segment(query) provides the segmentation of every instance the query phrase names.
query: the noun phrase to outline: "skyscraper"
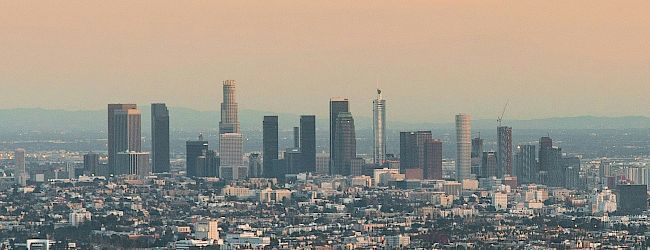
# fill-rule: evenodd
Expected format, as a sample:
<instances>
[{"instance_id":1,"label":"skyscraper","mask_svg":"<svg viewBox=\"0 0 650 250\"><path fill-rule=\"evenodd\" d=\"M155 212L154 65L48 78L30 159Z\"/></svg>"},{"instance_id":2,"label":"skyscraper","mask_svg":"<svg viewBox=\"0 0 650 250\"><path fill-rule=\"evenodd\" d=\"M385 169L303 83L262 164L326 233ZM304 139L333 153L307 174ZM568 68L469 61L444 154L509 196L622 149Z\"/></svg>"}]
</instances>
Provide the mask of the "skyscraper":
<instances>
[{"instance_id":1,"label":"skyscraper","mask_svg":"<svg viewBox=\"0 0 650 250\"><path fill-rule=\"evenodd\" d=\"M479 136L475 138L473 138L471 143L472 147L471 158L471 174L477 175L477 176L481 175L481 170L480 170L482 159L483 147L484 141L481 137L480 139L480 134L479 132Z\"/></svg>"},{"instance_id":2,"label":"skyscraper","mask_svg":"<svg viewBox=\"0 0 650 250\"><path fill-rule=\"evenodd\" d=\"M512 127L500 126L497 129L497 149L498 147L497 155L498 165L497 172L497 176L500 178L506 175L512 175L512 166L513 162L512 157Z\"/></svg>"},{"instance_id":3,"label":"skyscraper","mask_svg":"<svg viewBox=\"0 0 650 250\"><path fill-rule=\"evenodd\" d=\"M302 165L304 172L308 172L315 173L316 171L316 119L314 115L302 115L300 118L300 147L301 151Z\"/></svg>"},{"instance_id":4,"label":"skyscraper","mask_svg":"<svg viewBox=\"0 0 650 250\"><path fill-rule=\"evenodd\" d=\"M537 176L538 171L537 168L537 162L536 158L537 154L535 145L519 145L514 159L513 175L518 177L518 182L523 184L536 183L538 179Z\"/></svg>"},{"instance_id":5,"label":"skyscraper","mask_svg":"<svg viewBox=\"0 0 650 250\"><path fill-rule=\"evenodd\" d=\"M248 166L249 173L248 174L249 177L262 177L262 163L261 159L260 154L256 153L251 153L248 158L249 163Z\"/></svg>"},{"instance_id":6,"label":"skyscraper","mask_svg":"<svg viewBox=\"0 0 650 250\"><path fill-rule=\"evenodd\" d=\"M294 127L293 130L293 135L294 143L293 147L296 148L300 148L300 127Z\"/></svg>"},{"instance_id":7,"label":"skyscraper","mask_svg":"<svg viewBox=\"0 0 650 250\"><path fill-rule=\"evenodd\" d=\"M429 139L424 142L424 165L423 178L431 180L442 180L442 142L439 140Z\"/></svg>"},{"instance_id":8,"label":"skyscraper","mask_svg":"<svg viewBox=\"0 0 650 250\"><path fill-rule=\"evenodd\" d=\"M236 133L226 133L220 135L220 145L219 150L220 161L221 167L226 166L237 167L244 166L243 161L243 138L242 134Z\"/></svg>"},{"instance_id":9,"label":"skyscraper","mask_svg":"<svg viewBox=\"0 0 650 250\"><path fill-rule=\"evenodd\" d=\"M149 163L149 153L143 152L127 151L122 152L118 152L117 156L116 165L118 166L115 171L115 175L133 175L146 176L151 173L151 169Z\"/></svg>"},{"instance_id":10,"label":"skyscraper","mask_svg":"<svg viewBox=\"0 0 650 250\"><path fill-rule=\"evenodd\" d=\"M623 214L627 215L634 214L640 214L647 210L648 205L647 200L648 196L647 191L647 185L617 185L618 193L617 191L618 205L618 211Z\"/></svg>"},{"instance_id":11,"label":"skyscraper","mask_svg":"<svg viewBox=\"0 0 650 250\"><path fill-rule=\"evenodd\" d=\"M120 153L124 152L129 153L135 152L140 154L141 150L141 114L139 110L135 109L130 109L126 110L118 110L114 111L113 123L114 127L114 146L115 152ZM118 162L116 161L112 169L112 173L119 174L128 174L124 169L129 166L121 166L117 163L129 163L125 161ZM118 172L117 169L123 170Z\"/></svg>"},{"instance_id":12,"label":"skyscraper","mask_svg":"<svg viewBox=\"0 0 650 250\"><path fill-rule=\"evenodd\" d=\"M170 134L169 127L169 111L164 103L155 103L151 105L151 135L152 149L151 153L152 161L152 172L157 173L170 172L170 153L169 138Z\"/></svg>"},{"instance_id":13,"label":"skyscraper","mask_svg":"<svg viewBox=\"0 0 650 250\"><path fill-rule=\"evenodd\" d=\"M373 163L377 165L381 165L385 162L386 152L386 101L382 97L381 90L377 89L377 97L373 101L373 137L374 141L373 154Z\"/></svg>"},{"instance_id":14,"label":"skyscraper","mask_svg":"<svg viewBox=\"0 0 650 250\"><path fill-rule=\"evenodd\" d=\"M219 128L220 134L229 133L240 133L240 126L238 118L238 104L236 100L236 80L224 80L223 83L223 101L221 104L221 120L219 124Z\"/></svg>"},{"instance_id":15,"label":"skyscraper","mask_svg":"<svg viewBox=\"0 0 650 250\"><path fill-rule=\"evenodd\" d=\"M108 104L108 127L107 131L108 137L108 165L109 171L112 171L115 166L116 154L120 151L117 146L116 141L116 128L117 128L115 123L116 111L120 110L125 111L131 109L136 109L138 105L134 104Z\"/></svg>"},{"instance_id":16,"label":"skyscraper","mask_svg":"<svg viewBox=\"0 0 650 250\"><path fill-rule=\"evenodd\" d=\"M338 158L335 151L335 138L337 126L337 120L339 113L345 112L349 112L349 102L347 98L335 98L330 98L330 126L329 130L330 134L330 162L329 166L330 170L330 174L333 174L335 166L334 160Z\"/></svg>"},{"instance_id":17,"label":"skyscraper","mask_svg":"<svg viewBox=\"0 0 650 250\"><path fill-rule=\"evenodd\" d=\"M541 137L538 144L540 144L538 158L539 158L538 167L538 180L537 180L539 184L548 184L548 177L552 162L553 161L551 153L553 147L553 143L551 137Z\"/></svg>"},{"instance_id":18,"label":"skyscraper","mask_svg":"<svg viewBox=\"0 0 650 250\"><path fill-rule=\"evenodd\" d=\"M263 123L263 161L263 173L264 177L271 178L276 176L273 172L277 170L273 168L274 164L273 165L274 160L278 160L279 151L278 140L278 116L264 116Z\"/></svg>"},{"instance_id":19,"label":"skyscraper","mask_svg":"<svg viewBox=\"0 0 650 250\"><path fill-rule=\"evenodd\" d=\"M98 175L99 161L99 154L95 153L88 153L83 156L84 162L84 170L85 174L91 175L93 174Z\"/></svg>"},{"instance_id":20,"label":"skyscraper","mask_svg":"<svg viewBox=\"0 0 650 250\"><path fill-rule=\"evenodd\" d=\"M21 186L26 186L26 183L29 178L29 176L28 172L26 168L25 153L26 153L25 149L19 148L14 151L14 159L15 171L14 175L18 184Z\"/></svg>"},{"instance_id":21,"label":"skyscraper","mask_svg":"<svg viewBox=\"0 0 650 250\"><path fill-rule=\"evenodd\" d=\"M200 176L200 173L204 172L202 169L205 162L201 162L199 159L202 155L204 158L207 154L208 148L208 141L204 140L202 134L197 141L186 141L186 177L196 177Z\"/></svg>"},{"instance_id":22,"label":"skyscraper","mask_svg":"<svg viewBox=\"0 0 650 250\"><path fill-rule=\"evenodd\" d=\"M456 129L457 141L456 139L457 147L456 172L456 179L460 181L471 178L471 119L470 115L466 114L457 114L456 117Z\"/></svg>"},{"instance_id":23,"label":"skyscraper","mask_svg":"<svg viewBox=\"0 0 650 250\"><path fill-rule=\"evenodd\" d=\"M346 176L351 174L350 169L352 159L356 158L356 139L354 121L352 114L349 112L339 112L336 121L335 131L333 150L332 149L333 167L330 168L331 175L344 175Z\"/></svg>"},{"instance_id":24,"label":"skyscraper","mask_svg":"<svg viewBox=\"0 0 650 250\"><path fill-rule=\"evenodd\" d=\"M425 144L427 141L432 140L432 136L431 131L419 131L415 132L404 132L400 133L400 172L406 174L406 178L416 179L420 179L424 178L424 169L426 164L425 153L426 153Z\"/></svg>"},{"instance_id":25,"label":"skyscraper","mask_svg":"<svg viewBox=\"0 0 650 250\"><path fill-rule=\"evenodd\" d=\"M481 171L481 177L489 178L490 177L497 177L498 173L497 167L497 156L495 152L484 152L482 158Z\"/></svg>"}]
</instances>

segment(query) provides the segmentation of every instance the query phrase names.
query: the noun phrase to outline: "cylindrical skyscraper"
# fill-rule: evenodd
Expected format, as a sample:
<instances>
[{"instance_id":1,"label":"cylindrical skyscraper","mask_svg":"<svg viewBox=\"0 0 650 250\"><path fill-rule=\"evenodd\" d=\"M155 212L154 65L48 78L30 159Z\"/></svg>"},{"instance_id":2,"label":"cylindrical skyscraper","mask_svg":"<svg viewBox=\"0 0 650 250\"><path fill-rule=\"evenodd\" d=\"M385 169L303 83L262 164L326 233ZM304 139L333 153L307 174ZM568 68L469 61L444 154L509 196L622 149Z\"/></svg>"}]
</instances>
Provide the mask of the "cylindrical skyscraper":
<instances>
[{"instance_id":1,"label":"cylindrical skyscraper","mask_svg":"<svg viewBox=\"0 0 650 250\"><path fill-rule=\"evenodd\" d=\"M236 80L224 80L223 83L223 101L221 104L221 120L219 126L220 134L229 133L239 133L240 126L238 118L238 104L236 100Z\"/></svg>"},{"instance_id":2,"label":"cylindrical skyscraper","mask_svg":"<svg viewBox=\"0 0 650 250\"><path fill-rule=\"evenodd\" d=\"M456 125L457 143L457 148L456 171L456 179L460 181L471 178L471 119L470 115L466 114L457 114L455 120Z\"/></svg>"},{"instance_id":3,"label":"cylindrical skyscraper","mask_svg":"<svg viewBox=\"0 0 650 250\"><path fill-rule=\"evenodd\" d=\"M373 134L374 138L373 157L373 163L377 165L381 165L385 162L386 152L386 135L385 131L386 127L386 101L382 97L380 89L377 89L377 98L373 102Z\"/></svg>"}]
</instances>

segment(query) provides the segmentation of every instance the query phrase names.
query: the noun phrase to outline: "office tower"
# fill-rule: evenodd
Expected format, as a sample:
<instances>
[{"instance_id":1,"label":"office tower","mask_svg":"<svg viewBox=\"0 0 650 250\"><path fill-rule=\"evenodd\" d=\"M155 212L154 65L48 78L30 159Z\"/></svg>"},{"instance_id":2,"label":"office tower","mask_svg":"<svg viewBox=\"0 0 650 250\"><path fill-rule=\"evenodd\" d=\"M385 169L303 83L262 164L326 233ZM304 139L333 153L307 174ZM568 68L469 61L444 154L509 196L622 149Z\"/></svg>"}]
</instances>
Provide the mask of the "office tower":
<instances>
[{"instance_id":1,"label":"office tower","mask_svg":"<svg viewBox=\"0 0 650 250\"><path fill-rule=\"evenodd\" d=\"M290 148L292 149L287 149L284 153L284 160L285 165L283 174L297 174L303 172L302 169L303 171L301 164L302 162L301 157L301 153L300 149L296 148Z\"/></svg>"},{"instance_id":2,"label":"office tower","mask_svg":"<svg viewBox=\"0 0 650 250\"><path fill-rule=\"evenodd\" d=\"M647 210L647 185L618 185L617 187L618 191L617 196L618 203L618 207L617 211L625 215L633 215L640 214Z\"/></svg>"},{"instance_id":3,"label":"office tower","mask_svg":"<svg viewBox=\"0 0 650 250\"><path fill-rule=\"evenodd\" d=\"M139 110L135 109L130 109L126 110L115 110L113 119L114 131L114 149L117 153L126 152L124 153L141 152L141 114ZM112 173L119 174L127 174L128 171L124 170L129 166L119 165L117 161L116 162L112 169ZM124 160L119 163L129 163Z\"/></svg>"},{"instance_id":4,"label":"office tower","mask_svg":"<svg viewBox=\"0 0 650 250\"><path fill-rule=\"evenodd\" d=\"M256 153L251 153L248 158L249 173L248 176L251 177L257 178L258 177L262 177L263 170L262 167L262 163L261 159L260 154Z\"/></svg>"},{"instance_id":5,"label":"office tower","mask_svg":"<svg viewBox=\"0 0 650 250\"><path fill-rule=\"evenodd\" d=\"M381 90L377 89L377 97L373 101L373 137L374 141L373 154L373 163L376 165L383 165L385 161L386 153L386 101L382 97Z\"/></svg>"},{"instance_id":6,"label":"office tower","mask_svg":"<svg viewBox=\"0 0 650 250\"><path fill-rule=\"evenodd\" d=\"M457 114L456 117L456 129L457 141L456 139L457 147L456 172L456 179L460 181L471 178L471 119L470 115L466 114Z\"/></svg>"},{"instance_id":7,"label":"office tower","mask_svg":"<svg viewBox=\"0 0 650 250\"><path fill-rule=\"evenodd\" d=\"M420 179L424 178L425 158L425 142L432 139L431 131L419 131L415 132L404 132L400 133L400 169L402 173L406 174L406 177L410 179Z\"/></svg>"},{"instance_id":8,"label":"office tower","mask_svg":"<svg viewBox=\"0 0 650 250\"><path fill-rule=\"evenodd\" d=\"M240 126L238 118L238 104L236 100L236 80L224 80L223 83L223 101L221 104L221 119L219 124L219 128L220 134L229 133L240 133Z\"/></svg>"},{"instance_id":9,"label":"office tower","mask_svg":"<svg viewBox=\"0 0 650 250\"><path fill-rule=\"evenodd\" d=\"M350 175L353 176L359 176L363 175L363 169L366 163L364 159L359 157L354 157L356 158L352 158L350 162Z\"/></svg>"},{"instance_id":10,"label":"office tower","mask_svg":"<svg viewBox=\"0 0 650 250\"><path fill-rule=\"evenodd\" d=\"M245 179L249 177L248 175L249 169L248 171L248 166L221 166L219 169L219 176L221 179L228 180L234 180Z\"/></svg>"},{"instance_id":11,"label":"office tower","mask_svg":"<svg viewBox=\"0 0 650 250\"><path fill-rule=\"evenodd\" d=\"M194 234L197 239L205 239L214 241L218 241L219 239L218 224L218 220L210 219L202 219L194 224Z\"/></svg>"},{"instance_id":12,"label":"office tower","mask_svg":"<svg viewBox=\"0 0 650 250\"><path fill-rule=\"evenodd\" d=\"M518 177L518 182L523 184L536 183L538 179L536 174L538 173L536 156L537 154L535 145L519 145L517 148L517 152L515 157L515 161L513 169L513 174Z\"/></svg>"},{"instance_id":13,"label":"office tower","mask_svg":"<svg viewBox=\"0 0 650 250\"><path fill-rule=\"evenodd\" d=\"M471 143L472 147L471 156L471 174L473 174L477 176L481 175L480 167L482 159L483 147L484 141L481 137L480 139L480 133L479 136L475 138L473 138Z\"/></svg>"},{"instance_id":14,"label":"office tower","mask_svg":"<svg viewBox=\"0 0 650 250\"><path fill-rule=\"evenodd\" d=\"M278 116L264 116L263 123L263 148L262 152L263 160L263 173L264 177L271 178L277 175L273 173L275 170L273 167L273 161L278 159L279 152L278 139Z\"/></svg>"},{"instance_id":15,"label":"office tower","mask_svg":"<svg viewBox=\"0 0 650 250\"><path fill-rule=\"evenodd\" d=\"M243 166L243 138L242 134L236 133L226 133L220 135L220 155L220 159L221 167L226 166L231 166L236 167Z\"/></svg>"},{"instance_id":16,"label":"office tower","mask_svg":"<svg viewBox=\"0 0 650 250\"><path fill-rule=\"evenodd\" d=\"M497 175L500 179L505 175L512 175L513 160L512 157L512 127L500 126L497 129L497 146L498 150L497 153L498 167L498 171Z\"/></svg>"},{"instance_id":17,"label":"office tower","mask_svg":"<svg viewBox=\"0 0 650 250\"><path fill-rule=\"evenodd\" d=\"M424 179L433 180L442 180L442 142L439 140L429 139L424 142L424 168L423 175Z\"/></svg>"},{"instance_id":18,"label":"office tower","mask_svg":"<svg viewBox=\"0 0 650 250\"><path fill-rule=\"evenodd\" d=\"M89 175L98 175L99 163L99 154L95 153L88 153L83 156L84 166L84 172Z\"/></svg>"},{"instance_id":19,"label":"office tower","mask_svg":"<svg viewBox=\"0 0 650 250\"><path fill-rule=\"evenodd\" d=\"M498 168L497 156L495 152L483 152L481 167L481 177L487 178L492 177L496 177L498 173L497 167Z\"/></svg>"},{"instance_id":20,"label":"office tower","mask_svg":"<svg viewBox=\"0 0 650 250\"><path fill-rule=\"evenodd\" d=\"M108 137L108 144L107 142L108 150L108 164L109 172L112 172L115 166L116 155L118 151L123 151L126 149L119 149L116 143L116 129L117 127L115 123L116 111L120 110L121 111L126 111L130 109L137 109L137 104L108 104L108 127L107 131Z\"/></svg>"},{"instance_id":21,"label":"office tower","mask_svg":"<svg viewBox=\"0 0 650 250\"><path fill-rule=\"evenodd\" d=\"M551 151L553 147L553 143L551 137L541 137L539 143L540 144L538 158L539 158L538 165L538 184L548 184L548 178L550 165L552 160L551 155Z\"/></svg>"},{"instance_id":22,"label":"office tower","mask_svg":"<svg viewBox=\"0 0 650 250\"><path fill-rule=\"evenodd\" d=\"M205 176L210 177L219 177L220 158L215 150L208 150L206 154L206 159L205 170L201 172L205 173Z\"/></svg>"},{"instance_id":23,"label":"office tower","mask_svg":"<svg viewBox=\"0 0 650 250\"><path fill-rule=\"evenodd\" d=\"M330 170L329 171L331 175L335 174L336 170L334 159L340 158L336 155L335 148L335 138L336 132L337 120L339 113L345 112L349 112L349 103L348 99L344 98L331 98L330 101L330 114L329 112L330 118L330 145L329 149L330 151L330 162L329 166Z\"/></svg>"},{"instance_id":24,"label":"office tower","mask_svg":"<svg viewBox=\"0 0 650 250\"><path fill-rule=\"evenodd\" d=\"M18 184L21 186L26 186L26 183L29 178L29 175L26 167L26 163L25 156L26 152L25 149L19 148L14 151L14 159L15 171L14 175Z\"/></svg>"},{"instance_id":25,"label":"office tower","mask_svg":"<svg viewBox=\"0 0 650 250\"><path fill-rule=\"evenodd\" d=\"M302 161L302 165L304 172L308 172L315 173L316 171L316 119L314 115L302 115L300 118L300 145Z\"/></svg>"},{"instance_id":26,"label":"office tower","mask_svg":"<svg viewBox=\"0 0 650 250\"><path fill-rule=\"evenodd\" d=\"M350 175L350 168L351 160L356 157L356 139L354 121L352 114L349 112L339 112L336 120L334 142L332 153L331 157L332 157L333 166L330 170L332 175L343 175L345 176Z\"/></svg>"},{"instance_id":27,"label":"office tower","mask_svg":"<svg viewBox=\"0 0 650 250\"><path fill-rule=\"evenodd\" d=\"M127 151L129 152L118 152L117 157L116 163L118 167L115 174L118 175L133 175L146 176L151 174L151 169L149 163L149 153L143 152Z\"/></svg>"},{"instance_id":28,"label":"office tower","mask_svg":"<svg viewBox=\"0 0 650 250\"><path fill-rule=\"evenodd\" d=\"M329 172L329 165L330 159L329 154L323 153L321 153L316 155L316 173L322 175L327 175Z\"/></svg>"},{"instance_id":29,"label":"office tower","mask_svg":"<svg viewBox=\"0 0 650 250\"><path fill-rule=\"evenodd\" d=\"M293 127L293 135L294 143L293 147L296 148L300 148L300 127Z\"/></svg>"},{"instance_id":30,"label":"office tower","mask_svg":"<svg viewBox=\"0 0 650 250\"><path fill-rule=\"evenodd\" d=\"M565 187L565 170L562 163L563 159L562 158L562 152L561 148L554 147L550 150L550 154L548 156L547 166L548 168L548 177L546 185L556 187Z\"/></svg>"},{"instance_id":31,"label":"office tower","mask_svg":"<svg viewBox=\"0 0 650 250\"><path fill-rule=\"evenodd\" d=\"M204 140L202 134L197 141L186 141L186 177L200 177L200 175L203 171L203 167L205 163L199 158L207 156L208 146L208 141Z\"/></svg>"},{"instance_id":32,"label":"office tower","mask_svg":"<svg viewBox=\"0 0 650 250\"><path fill-rule=\"evenodd\" d=\"M571 156L573 157L566 157L562 158L562 163L561 161L563 173L562 178L563 176L563 187L570 189L576 190L582 188L583 185L582 180L580 177L580 168L581 162L579 157Z\"/></svg>"},{"instance_id":33,"label":"office tower","mask_svg":"<svg viewBox=\"0 0 650 250\"><path fill-rule=\"evenodd\" d=\"M155 103L151 105L151 143L152 171L154 173L159 173L170 172L170 143L169 136L170 138L169 123L169 112L165 103Z\"/></svg>"}]
</instances>

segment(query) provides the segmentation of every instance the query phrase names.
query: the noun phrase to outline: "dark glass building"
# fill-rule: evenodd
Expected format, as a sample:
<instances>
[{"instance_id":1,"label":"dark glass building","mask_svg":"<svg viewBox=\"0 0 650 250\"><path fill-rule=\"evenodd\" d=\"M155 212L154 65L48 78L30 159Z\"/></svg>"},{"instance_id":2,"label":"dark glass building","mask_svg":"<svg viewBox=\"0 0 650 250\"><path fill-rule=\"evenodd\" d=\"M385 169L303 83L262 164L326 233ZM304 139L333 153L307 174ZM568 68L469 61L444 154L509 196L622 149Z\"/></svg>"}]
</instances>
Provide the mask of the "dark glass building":
<instances>
[{"instance_id":1,"label":"dark glass building","mask_svg":"<svg viewBox=\"0 0 650 250\"><path fill-rule=\"evenodd\" d=\"M352 159L356 158L356 138L354 120L352 114L349 112L340 112L336 120L336 131L332 153L332 159L333 165L330 169L330 175L342 175L347 176L351 174L350 168Z\"/></svg>"},{"instance_id":2,"label":"dark glass building","mask_svg":"<svg viewBox=\"0 0 650 250\"><path fill-rule=\"evenodd\" d=\"M349 112L349 103L348 99L342 98L330 98L330 125L329 129L330 135L330 145L329 149L330 151L330 162L329 166L330 170L329 169L330 174L335 174L336 170L334 169L336 168L334 160L338 158L337 153L334 146L335 142L335 136L337 132L337 119L340 113Z\"/></svg>"},{"instance_id":3,"label":"dark glass building","mask_svg":"<svg viewBox=\"0 0 650 250\"><path fill-rule=\"evenodd\" d=\"M514 160L515 160L514 164L513 175L517 176L518 182L523 184L536 183L538 179L537 176L538 171L537 168L537 159L536 161L537 154L535 145L520 145L515 155Z\"/></svg>"},{"instance_id":4,"label":"dark glass building","mask_svg":"<svg viewBox=\"0 0 650 250\"><path fill-rule=\"evenodd\" d=\"M513 167L512 142L512 127L500 126L497 129L497 151L498 169L497 175L500 179L505 175L512 175L513 171L512 169Z\"/></svg>"},{"instance_id":5,"label":"dark glass building","mask_svg":"<svg viewBox=\"0 0 650 250\"><path fill-rule=\"evenodd\" d=\"M640 214L647 210L647 202L648 197L647 192L647 185L617 185L618 192L617 197L618 198L617 211L621 213L626 215L633 214Z\"/></svg>"},{"instance_id":6,"label":"dark glass building","mask_svg":"<svg viewBox=\"0 0 650 250\"><path fill-rule=\"evenodd\" d=\"M203 140L202 136L200 136L198 141L186 141L186 177L199 177L206 174L205 173L204 167L207 161L206 157L208 153L208 141Z\"/></svg>"},{"instance_id":7,"label":"dark glass building","mask_svg":"<svg viewBox=\"0 0 650 250\"><path fill-rule=\"evenodd\" d=\"M303 172L310 172L312 173L316 172L316 117L313 115L302 115L300 118L300 146L302 162Z\"/></svg>"},{"instance_id":8,"label":"dark glass building","mask_svg":"<svg viewBox=\"0 0 650 250\"><path fill-rule=\"evenodd\" d=\"M151 105L151 143L152 173L159 173L170 172L170 135L169 126L170 122L169 117L169 111L164 103L155 103Z\"/></svg>"},{"instance_id":9,"label":"dark glass building","mask_svg":"<svg viewBox=\"0 0 650 250\"><path fill-rule=\"evenodd\" d=\"M110 174L115 167L115 165L117 154L120 150L119 150L116 142L117 138L116 131L117 127L115 123L117 111L126 111L130 109L137 109L137 104L108 104L108 125L107 132L108 136L107 140L108 152L108 166Z\"/></svg>"},{"instance_id":10,"label":"dark glass building","mask_svg":"<svg viewBox=\"0 0 650 250\"><path fill-rule=\"evenodd\" d=\"M84 172L87 174L91 175L93 174L98 175L99 163L99 154L95 153L88 153L83 156L84 162Z\"/></svg>"},{"instance_id":11,"label":"dark glass building","mask_svg":"<svg viewBox=\"0 0 650 250\"><path fill-rule=\"evenodd\" d=\"M495 176L497 176L497 156L495 152L483 152L483 154L481 166L481 177L487 178Z\"/></svg>"},{"instance_id":12,"label":"dark glass building","mask_svg":"<svg viewBox=\"0 0 650 250\"><path fill-rule=\"evenodd\" d=\"M263 121L263 146L262 153L263 161L262 165L263 176L270 178L276 177L278 175L273 172L277 170L273 167L279 165L272 163L276 160L278 160L279 151L278 138L278 116L264 116Z\"/></svg>"},{"instance_id":13,"label":"dark glass building","mask_svg":"<svg viewBox=\"0 0 650 250\"><path fill-rule=\"evenodd\" d=\"M439 140L429 139L424 142L424 165L423 178L431 180L442 180L442 142Z\"/></svg>"}]
</instances>

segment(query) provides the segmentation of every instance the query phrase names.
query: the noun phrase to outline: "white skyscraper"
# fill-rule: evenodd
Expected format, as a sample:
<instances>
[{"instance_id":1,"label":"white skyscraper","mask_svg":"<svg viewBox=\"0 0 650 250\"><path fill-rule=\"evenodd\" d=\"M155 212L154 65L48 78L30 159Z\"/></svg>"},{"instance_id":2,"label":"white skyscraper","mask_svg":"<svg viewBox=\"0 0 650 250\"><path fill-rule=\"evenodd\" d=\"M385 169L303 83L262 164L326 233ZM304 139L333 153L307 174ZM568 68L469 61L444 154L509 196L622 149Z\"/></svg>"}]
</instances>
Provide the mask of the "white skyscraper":
<instances>
[{"instance_id":1,"label":"white skyscraper","mask_svg":"<svg viewBox=\"0 0 650 250\"><path fill-rule=\"evenodd\" d=\"M377 98L373 102L373 134L374 138L373 159L374 164L382 165L385 161L386 153L386 135L385 131L386 127L386 101L382 97L380 89L377 89Z\"/></svg>"},{"instance_id":2,"label":"white skyscraper","mask_svg":"<svg viewBox=\"0 0 650 250\"><path fill-rule=\"evenodd\" d=\"M456 179L459 181L470 178L471 172L471 119L470 115L466 114L458 114L455 119L456 123L457 145L456 173Z\"/></svg>"},{"instance_id":3,"label":"white skyscraper","mask_svg":"<svg viewBox=\"0 0 650 250\"><path fill-rule=\"evenodd\" d=\"M223 101L221 104L221 120L219 126L220 134L229 133L239 133L240 126L238 118L238 104L236 100L236 80L224 80L223 83Z\"/></svg>"}]
</instances>

